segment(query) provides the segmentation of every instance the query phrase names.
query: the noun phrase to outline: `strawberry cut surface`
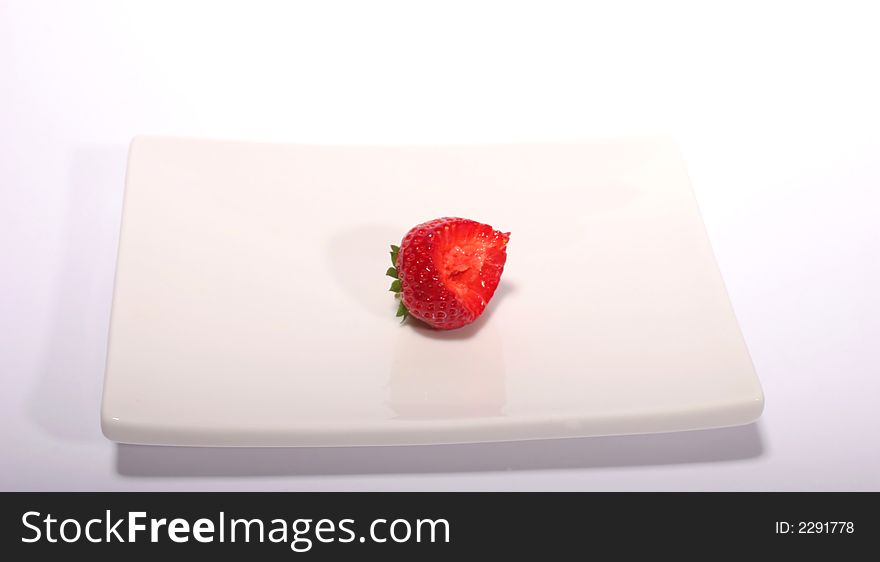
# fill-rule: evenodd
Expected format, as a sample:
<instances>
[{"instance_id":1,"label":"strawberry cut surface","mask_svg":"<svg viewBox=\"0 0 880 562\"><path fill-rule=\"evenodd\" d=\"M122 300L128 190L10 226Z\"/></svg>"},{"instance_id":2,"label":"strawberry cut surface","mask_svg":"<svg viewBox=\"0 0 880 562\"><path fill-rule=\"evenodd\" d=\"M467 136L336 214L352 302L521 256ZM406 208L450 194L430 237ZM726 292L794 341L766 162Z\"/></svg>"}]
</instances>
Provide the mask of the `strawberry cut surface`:
<instances>
[{"instance_id":1,"label":"strawberry cut surface","mask_svg":"<svg viewBox=\"0 0 880 562\"><path fill-rule=\"evenodd\" d=\"M405 235L399 248L392 246L392 260L396 266L388 270L388 275L398 278L391 287L401 301L398 316L410 315L435 328L445 330L459 328L471 323L482 314L498 286L507 256L506 250L510 234L501 232L488 225L462 218L440 218L416 226Z\"/></svg>"}]
</instances>

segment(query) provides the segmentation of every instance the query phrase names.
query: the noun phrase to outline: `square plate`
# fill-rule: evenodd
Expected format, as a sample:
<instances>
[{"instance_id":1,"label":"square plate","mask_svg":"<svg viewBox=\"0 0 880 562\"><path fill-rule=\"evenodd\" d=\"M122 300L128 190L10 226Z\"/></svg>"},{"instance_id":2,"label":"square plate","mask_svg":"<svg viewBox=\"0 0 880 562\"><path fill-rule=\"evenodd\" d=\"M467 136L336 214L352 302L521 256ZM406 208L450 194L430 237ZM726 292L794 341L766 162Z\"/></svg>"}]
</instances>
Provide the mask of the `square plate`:
<instances>
[{"instance_id":1,"label":"square plate","mask_svg":"<svg viewBox=\"0 0 880 562\"><path fill-rule=\"evenodd\" d=\"M347 147L258 144L137 137L130 150L102 411L103 433L112 440L129 443L216 446L326 446L449 443L673 431L744 424L756 420L763 408L762 392L720 276L681 157L670 140L646 139L557 144L424 147ZM389 244L398 243L410 226L441 216L463 216L512 232L506 268L496 295L479 321L458 331L438 332L395 320L396 303L388 289Z\"/></svg>"}]
</instances>

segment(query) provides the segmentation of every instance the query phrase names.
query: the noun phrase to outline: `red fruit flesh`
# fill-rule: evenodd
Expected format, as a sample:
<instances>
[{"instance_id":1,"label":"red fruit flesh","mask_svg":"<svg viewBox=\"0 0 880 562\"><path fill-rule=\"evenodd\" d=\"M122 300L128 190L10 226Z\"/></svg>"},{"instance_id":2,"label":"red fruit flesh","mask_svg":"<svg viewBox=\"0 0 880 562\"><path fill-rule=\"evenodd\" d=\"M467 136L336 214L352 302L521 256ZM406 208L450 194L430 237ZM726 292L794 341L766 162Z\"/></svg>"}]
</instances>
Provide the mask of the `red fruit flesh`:
<instances>
[{"instance_id":1,"label":"red fruit flesh","mask_svg":"<svg viewBox=\"0 0 880 562\"><path fill-rule=\"evenodd\" d=\"M401 284L402 300L409 314L435 328L445 330L459 328L472 322L481 315L496 290L504 267L509 233L502 233L487 225L461 218L440 218L419 225L410 230L403 239L397 259L397 270Z\"/></svg>"}]
</instances>

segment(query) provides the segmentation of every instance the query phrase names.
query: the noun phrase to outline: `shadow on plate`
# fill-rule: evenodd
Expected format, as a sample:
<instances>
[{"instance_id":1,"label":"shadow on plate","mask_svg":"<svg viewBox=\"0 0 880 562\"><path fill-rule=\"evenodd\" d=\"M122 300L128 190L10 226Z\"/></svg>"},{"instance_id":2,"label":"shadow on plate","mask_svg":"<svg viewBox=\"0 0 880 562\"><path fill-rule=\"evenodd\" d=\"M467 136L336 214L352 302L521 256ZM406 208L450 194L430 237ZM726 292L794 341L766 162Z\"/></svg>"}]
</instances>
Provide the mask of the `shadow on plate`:
<instances>
[{"instance_id":1,"label":"shadow on plate","mask_svg":"<svg viewBox=\"0 0 880 562\"><path fill-rule=\"evenodd\" d=\"M117 445L116 470L120 475L134 477L247 477L301 475L343 475L468 472L526 470L581 469L611 467L665 465L734 461L760 457L765 450L758 423L740 427L661 434L450 445L326 448L207 448L125 445Z\"/></svg>"},{"instance_id":2,"label":"shadow on plate","mask_svg":"<svg viewBox=\"0 0 880 562\"><path fill-rule=\"evenodd\" d=\"M389 257L389 245L398 241L402 234L398 229L382 225L363 225L338 232L327 242L324 249L330 276L338 285L344 295L351 299L351 303L362 307L368 313L386 319L393 315L397 305L388 289L391 279L385 276L386 268L391 265Z\"/></svg>"}]
</instances>

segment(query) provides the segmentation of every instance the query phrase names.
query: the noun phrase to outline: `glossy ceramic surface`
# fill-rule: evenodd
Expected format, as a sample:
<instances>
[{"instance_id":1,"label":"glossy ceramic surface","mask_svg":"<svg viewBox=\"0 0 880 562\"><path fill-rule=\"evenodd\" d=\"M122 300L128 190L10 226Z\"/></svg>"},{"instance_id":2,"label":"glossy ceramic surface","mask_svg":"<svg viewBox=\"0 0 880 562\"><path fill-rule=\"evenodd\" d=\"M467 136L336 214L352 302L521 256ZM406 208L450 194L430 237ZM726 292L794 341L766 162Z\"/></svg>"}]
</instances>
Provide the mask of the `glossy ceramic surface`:
<instances>
[{"instance_id":1,"label":"glossy ceramic surface","mask_svg":"<svg viewBox=\"0 0 880 562\"><path fill-rule=\"evenodd\" d=\"M681 157L671 141L651 139L562 144L437 147L346 147L257 144L137 137L130 152L102 413L103 432L112 440L131 443L220 446L311 446L443 443L673 431L744 424L756 420L763 408L762 392L725 291ZM388 250L413 225L438 216L464 216L512 233L507 264L499 289L482 318L460 331L440 332L398 323L387 276Z\"/></svg>"}]
</instances>

